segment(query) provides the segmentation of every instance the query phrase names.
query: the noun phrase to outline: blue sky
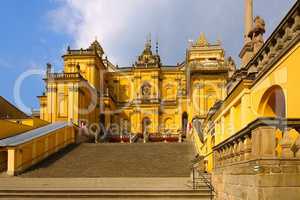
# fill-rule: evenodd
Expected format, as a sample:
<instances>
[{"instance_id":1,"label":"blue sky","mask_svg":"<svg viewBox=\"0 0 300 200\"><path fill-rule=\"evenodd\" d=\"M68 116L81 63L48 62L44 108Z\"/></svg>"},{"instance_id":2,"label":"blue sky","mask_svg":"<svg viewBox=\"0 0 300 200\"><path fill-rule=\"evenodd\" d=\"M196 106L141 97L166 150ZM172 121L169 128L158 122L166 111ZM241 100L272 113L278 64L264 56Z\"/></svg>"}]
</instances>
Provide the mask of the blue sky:
<instances>
[{"instance_id":1,"label":"blue sky","mask_svg":"<svg viewBox=\"0 0 300 200\"><path fill-rule=\"evenodd\" d=\"M61 56L68 43L73 47L86 47L97 36L111 61L122 66L131 65L142 50L146 37L151 31L153 40L158 39L160 44L160 52L163 64L175 64L183 60L185 50L189 39L196 39L201 32L205 32L211 42L221 39L228 56L232 55L238 63L237 56L242 45L243 37L243 1L239 0L158 0L149 1L145 0L30 0L23 1L16 0L1 0L0 17L1 30L0 35L0 95L14 103L13 90L16 79L24 72L30 69L45 69L46 62L51 62L56 70L62 70ZM294 0L254 0L254 14L262 16L265 20L267 25L266 37L271 33L294 3ZM23 102L29 107L39 108L37 96L42 93L44 86L41 76L33 76L24 81L21 94Z\"/></svg>"}]
</instances>

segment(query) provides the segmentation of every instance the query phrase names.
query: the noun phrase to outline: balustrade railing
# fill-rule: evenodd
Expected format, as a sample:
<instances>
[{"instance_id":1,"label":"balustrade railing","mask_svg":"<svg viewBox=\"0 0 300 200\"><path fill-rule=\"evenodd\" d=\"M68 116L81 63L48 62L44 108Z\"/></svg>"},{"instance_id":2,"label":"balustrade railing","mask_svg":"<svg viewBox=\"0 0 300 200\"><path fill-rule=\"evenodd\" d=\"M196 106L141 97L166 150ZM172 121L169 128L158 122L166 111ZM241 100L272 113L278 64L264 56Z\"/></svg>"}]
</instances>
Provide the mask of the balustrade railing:
<instances>
[{"instance_id":1,"label":"balustrade railing","mask_svg":"<svg viewBox=\"0 0 300 200\"><path fill-rule=\"evenodd\" d=\"M240 162L259 159L261 160L266 159L270 160L275 159L300 159L300 139L299 135L300 125L300 119L289 119L267 118L259 118L250 124L245 128L239 132L217 145L213 148L214 166L216 168L225 166Z\"/></svg>"},{"instance_id":2,"label":"balustrade railing","mask_svg":"<svg viewBox=\"0 0 300 200\"><path fill-rule=\"evenodd\" d=\"M48 73L47 76L48 79L71 79L78 78L82 78L81 74L79 73Z\"/></svg>"}]
</instances>

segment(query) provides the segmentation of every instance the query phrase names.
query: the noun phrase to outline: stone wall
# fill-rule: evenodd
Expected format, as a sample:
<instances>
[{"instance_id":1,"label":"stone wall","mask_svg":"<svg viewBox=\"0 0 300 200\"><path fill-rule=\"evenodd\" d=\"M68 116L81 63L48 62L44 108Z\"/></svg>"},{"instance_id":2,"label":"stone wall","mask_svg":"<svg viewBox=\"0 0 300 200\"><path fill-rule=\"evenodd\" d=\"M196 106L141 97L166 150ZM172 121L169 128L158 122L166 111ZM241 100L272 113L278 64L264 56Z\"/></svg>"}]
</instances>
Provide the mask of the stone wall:
<instances>
[{"instance_id":1,"label":"stone wall","mask_svg":"<svg viewBox=\"0 0 300 200\"><path fill-rule=\"evenodd\" d=\"M251 200L279 200L284 199L293 200L300 199L300 138L298 130L299 120L288 120L284 121L285 127L284 129L277 128L281 122L275 119L258 119L243 130L222 143L218 144L214 149L214 169L212 175L212 183L217 194L215 199L226 200L242 200L246 199Z\"/></svg>"},{"instance_id":2,"label":"stone wall","mask_svg":"<svg viewBox=\"0 0 300 200\"><path fill-rule=\"evenodd\" d=\"M284 199L295 200L299 200L300 188L300 160L254 160L223 167L215 170L212 175L212 182L216 192L216 199L221 200L242 200L246 199L251 200L280 200Z\"/></svg>"}]
</instances>

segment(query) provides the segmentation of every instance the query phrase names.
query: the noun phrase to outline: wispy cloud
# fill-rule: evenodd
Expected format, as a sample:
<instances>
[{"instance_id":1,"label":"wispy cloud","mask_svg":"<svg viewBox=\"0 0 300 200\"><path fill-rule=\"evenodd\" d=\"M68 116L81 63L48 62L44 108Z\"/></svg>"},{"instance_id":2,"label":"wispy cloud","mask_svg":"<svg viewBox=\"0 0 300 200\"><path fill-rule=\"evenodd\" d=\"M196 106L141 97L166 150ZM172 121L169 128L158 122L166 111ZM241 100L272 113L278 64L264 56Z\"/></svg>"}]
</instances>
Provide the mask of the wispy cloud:
<instances>
[{"instance_id":1,"label":"wispy cloud","mask_svg":"<svg viewBox=\"0 0 300 200\"><path fill-rule=\"evenodd\" d=\"M158 39L160 42L160 52L164 63L175 63L184 59L185 48L189 39L195 39L202 32L207 33L209 39L213 42L214 40L221 39L228 53L236 58L242 45L243 37L243 1L237 0L212 0L208 1L190 0L121 0L56 0L57 7L48 13L49 20L54 31L61 32L68 34L74 39L74 46L79 47L87 47L96 36L100 41L107 55L111 58L113 62L123 65L130 65L143 48L143 43L147 35L151 32L154 40ZM268 26L273 28L278 21L272 21L275 14L279 19L294 0L280 1L282 0L273 0L271 6L269 1L256 1L256 7L265 8L263 14L267 22L273 23Z\"/></svg>"}]
</instances>

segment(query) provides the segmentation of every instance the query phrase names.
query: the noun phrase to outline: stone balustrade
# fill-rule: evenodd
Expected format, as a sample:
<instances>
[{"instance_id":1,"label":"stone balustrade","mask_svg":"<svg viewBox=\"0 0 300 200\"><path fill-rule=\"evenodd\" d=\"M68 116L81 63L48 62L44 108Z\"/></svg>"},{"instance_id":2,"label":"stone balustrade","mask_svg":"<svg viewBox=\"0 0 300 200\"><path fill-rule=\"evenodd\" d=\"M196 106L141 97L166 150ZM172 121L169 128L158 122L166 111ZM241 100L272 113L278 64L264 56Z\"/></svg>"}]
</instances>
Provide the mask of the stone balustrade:
<instances>
[{"instance_id":1,"label":"stone balustrade","mask_svg":"<svg viewBox=\"0 0 300 200\"><path fill-rule=\"evenodd\" d=\"M82 78L81 74L77 73L48 73L47 75L47 79L73 79Z\"/></svg>"},{"instance_id":2,"label":"stone balustrade","mask_svg":"<svg viewBox=\"0 0 300 200\"><path fill-rule=\"evenodd\" d=\"M255 68L257 72L256 76L260 76L263 72L269 68L269 66L273 66L273 62L276 62L285 52L283 51L289 50L289 46L294 43L299 41L300 31L300 12L290 12L279 26L280 31L279 31L272 35L270 37L263 46L248 64L245 69L251 68ZM289 23L285 23L286 20Z\"/></svg>"},{"instance_id":3,"label":"stone balustrade","mask_svg":"<svg viewBox=\"0 0 300 200\"><path fill-rule=\"evenodd\" d=\"M257 80L267 72L277 62L283 57L290 48L299 42L300 38L300 12L297 10L298 6L294 6L294 7L288 14L278 27L278 31L274 32L259 50L248 63L246 66L236 71L231 78L227 84L227 93L230 93L240 80L245 78L253 80Z\"/></svg>"},{"instance_id":4,"label":"stone balustrade","mask_svg":"<svg viewBox=\"0 0 300 200\"><path fill-rule=\"evenodd\" d=\"M223 142L217 145L213 148L214 154L214 167L216 168L252 160L260 160L267 159L265 160L288 159L300 159L300 138L298 130L300 130L300 119L289 119L285 120L274 118L259 118L250 124L245 128Z\"/></svg>"}]
</instances>

